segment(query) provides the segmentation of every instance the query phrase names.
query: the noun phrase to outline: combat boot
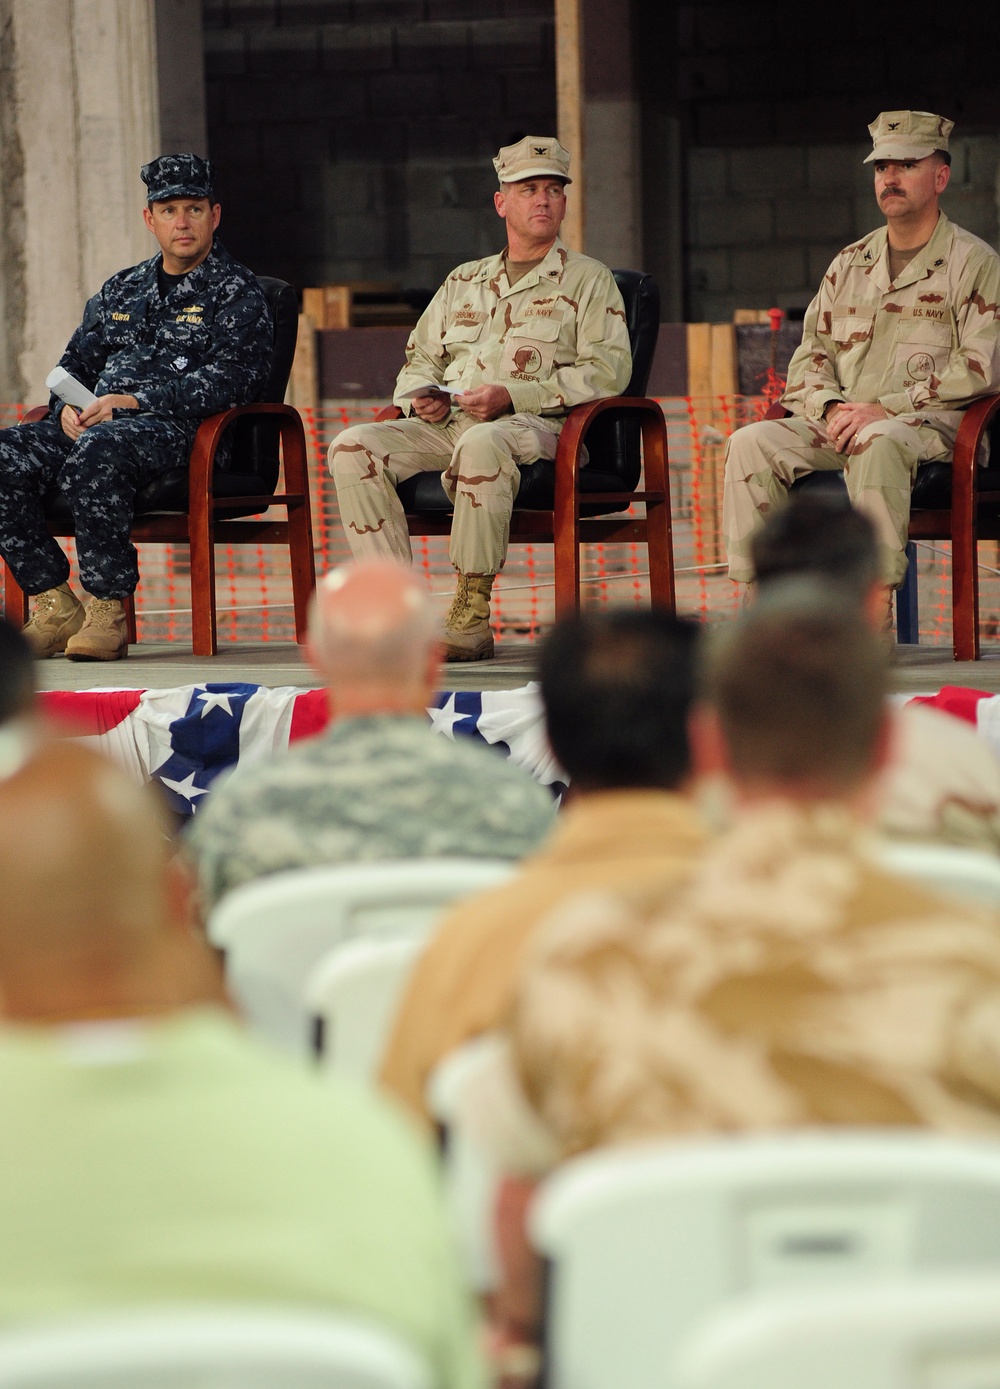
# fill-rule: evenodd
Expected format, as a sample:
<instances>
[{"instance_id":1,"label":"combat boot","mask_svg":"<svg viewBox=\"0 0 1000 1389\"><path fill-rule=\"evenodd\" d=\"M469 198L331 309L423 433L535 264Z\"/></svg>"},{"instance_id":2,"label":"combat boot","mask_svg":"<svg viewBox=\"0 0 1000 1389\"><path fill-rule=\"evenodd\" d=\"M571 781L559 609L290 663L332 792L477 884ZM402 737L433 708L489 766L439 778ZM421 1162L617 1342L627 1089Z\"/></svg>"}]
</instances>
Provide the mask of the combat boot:
<instances>
[{"instance_id":1,"label":"combat boot","mask_svg":"<svg viewBox=\"0 0 1000 1389\"><path fill-rule=\"evenodd\" d=\"M115 599L103 599L92 598L85 608L85 617L81 630L66 643L65 654L70 660L91 661L110 661L124 658L128 653L128 633L126 612L123 601Z\"/></svg>"},{"instance_id":2,"label":"combat boot","mask_svg":"<svg viewBox=\"0 0 1000 1389\"><path fill-rule=\"evenodd\" d=\"M443 637L443 654L446 661L455 662L474 661L491 658L494 653L494 641L490 626L490 597L495 575L473 576L459 574L457 590L446 618Z\"/></svg>"},{"instance_id":3,"label":"combat boot","mask_svg":"<svg viewBox=\"0 0 1000 1389\"><path fill-rule=\"evenodd\" d=\"M72 592L68 583L64 582L57 587L44 591L37 595L31 617L22 632L37 659L46 659L65 650L68 640L83 627L85 616L84 607Z\"/></svg>"}]
</instances>

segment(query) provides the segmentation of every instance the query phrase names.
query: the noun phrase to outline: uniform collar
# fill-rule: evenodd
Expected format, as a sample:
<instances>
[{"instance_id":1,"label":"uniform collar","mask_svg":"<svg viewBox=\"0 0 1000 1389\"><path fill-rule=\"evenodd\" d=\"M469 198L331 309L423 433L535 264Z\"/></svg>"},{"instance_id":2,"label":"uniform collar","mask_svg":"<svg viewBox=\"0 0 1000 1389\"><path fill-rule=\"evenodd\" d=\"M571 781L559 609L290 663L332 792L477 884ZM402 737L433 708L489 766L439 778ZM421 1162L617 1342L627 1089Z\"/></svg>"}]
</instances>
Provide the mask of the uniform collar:
<instances>
[{"instance_id":1,"label":"uniform collar","mask_svg":"<svg viewBox=\"0 0 1000 1389\"><path fill-rule=\"evenodd\" d=\"M881 293L889 293L891 288L898 291L933 274L946 271L953 241L953 227L942 211L930 240L903 271L898 281L893 285L889 269L887 228L882 227L858 247L852 263L862 268L869 274L873 284Z\"/></svg>"},{"instance_id":2,"label":"uniform collar","mask_svg":"<svg viewBox=\"0 0 1000 1389\"><path fill-rule=\"evenodd\" d=\"M199 292L217 273L221 263L228 258L228 254L218 239L214 239L213 244L206 258L188 274L173 285L168 293L168 298L177 295L188 297ZM151 278L155 283L157 270L162 263L162 255L153 257L149 263Z\"/></svg>"},{"instance_id":3,"label":"uniform collar","mask_svg":"<svg viewBox=\"0 0 1000 1389\"><path fill-rule=\"evenodd\" d=\"M561 284L569 252L558 237L541 262L518 281L514 287L507 286L504 268L504 257L506 250L488 260L477 278L482 282L496 281L498 294L502 299L543 282L550 284Z\"/></svg>"}]
</instances>

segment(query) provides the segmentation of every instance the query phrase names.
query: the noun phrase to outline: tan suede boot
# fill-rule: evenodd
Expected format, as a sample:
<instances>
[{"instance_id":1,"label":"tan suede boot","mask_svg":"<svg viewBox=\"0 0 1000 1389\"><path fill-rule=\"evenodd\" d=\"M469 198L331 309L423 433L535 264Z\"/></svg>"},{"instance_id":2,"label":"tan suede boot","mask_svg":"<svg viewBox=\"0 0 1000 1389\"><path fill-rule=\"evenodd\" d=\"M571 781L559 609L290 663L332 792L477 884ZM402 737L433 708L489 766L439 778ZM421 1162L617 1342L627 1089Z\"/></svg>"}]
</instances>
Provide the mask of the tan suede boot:
<instances>
[{"instance_id":1,"label":"tan suede boot","mask_svg":"<svg viewBox=\"0 0 1000 1389\"><path fill-rule=\"evenodd\" d=\"M126 612L123 601L112 599L103 600L94 598L86 605L84 622L79 632L68 641L65 648L67 657L72 660L89 661L111 661L126 657L128 653L128 637Z\"/></svg>"},{"instance_id":2,"label":"tan suede boot","mask_svg":"<svg viewBox=\"0 0 1000 1389\"><path fill-rule=\"evenodd\" d=\"M443 637L443 655L448 662L473 661L492 658L494 652L494 641L490 626L490 598L495 575L477 576L459 575L456 594L446 618Z\"/></svg>"},{"instance_id":3,"label":"tan suede boot","mask_svg":"<svg viewBox=\"0 0 1000 1389\"><path fill-rule=\"evenodd\" d=\"M68 584L64 583L55 588L47 590L37 595L31 617L22 632L37 659L46 659L65 650L68 640L83 626L85 614L84 607L72 592Z\"/></svg>"}]
</instances>

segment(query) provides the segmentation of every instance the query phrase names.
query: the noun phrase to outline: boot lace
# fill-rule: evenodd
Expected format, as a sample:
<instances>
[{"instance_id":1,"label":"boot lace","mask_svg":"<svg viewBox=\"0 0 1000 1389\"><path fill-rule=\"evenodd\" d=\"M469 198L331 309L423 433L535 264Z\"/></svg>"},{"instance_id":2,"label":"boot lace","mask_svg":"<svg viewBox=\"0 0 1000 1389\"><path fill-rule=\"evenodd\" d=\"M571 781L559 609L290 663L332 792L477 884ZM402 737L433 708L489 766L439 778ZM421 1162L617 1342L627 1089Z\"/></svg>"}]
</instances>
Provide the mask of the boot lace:
<instances>
[{"instance_id":1,"label":"boot lace","mask_svg":"<svg viewBox=\"0 0 1000 1389\"><path fill-rule=\"evenodd\" d=\"M92 599L88 609L86 626L110 629L116 626L121 617L121 603L117 600L106 600Z\"/></svg>"},{"instance_id":2,"label":"boot lace","mask_svg":"<svg viewBox=\"0 0 1000 1389\"><path fill-rule=\"evenodd\" d=\"M467 576L459 575L456 593L445 619L445 627L453 628L458 618L464 614L468 607L469 589L469 582Z\"/></svg>"}]
</instances>

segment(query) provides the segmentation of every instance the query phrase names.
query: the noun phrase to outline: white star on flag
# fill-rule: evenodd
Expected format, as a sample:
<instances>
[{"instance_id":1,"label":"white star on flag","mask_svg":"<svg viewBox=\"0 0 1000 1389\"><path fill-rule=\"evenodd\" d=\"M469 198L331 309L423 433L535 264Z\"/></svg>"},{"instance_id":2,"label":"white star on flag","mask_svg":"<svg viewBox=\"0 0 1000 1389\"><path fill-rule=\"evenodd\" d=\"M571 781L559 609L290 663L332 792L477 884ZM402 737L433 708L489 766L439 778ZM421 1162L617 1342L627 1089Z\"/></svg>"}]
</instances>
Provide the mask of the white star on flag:
<instances>
[{"instance_id":1,"label":"white star on flag","mask_svg":"<svg viewBox=\"0 0 1000 1389\"><path fill-rule=\"evenodd\" d=\"M205 717L210 710L216 707L223 708L227 715L233 716L230 700L232 695L221 693L212 693L205 689L196 696L202 704L201 713L201 718Z\"/></svg>"},{"instance_id":2,"label":"white star on flag","mask_svg":"<svg viewBox=\"0 0 1000 1389\"><path fill-rule=\"evenodd\" d=\"M194 801L195 797L207 794L207 788L200 788L195 786L195 773L191 772L184 780L179 782L166 777L159 778L162 784L190 802Z\"/></svg>"},{"instance_id":3,"label":"white star on flag","mask_svg":"<svg viewBox=\"0 0 1000 1389\"><path fill-rule=\"evenodd\" d=\"M456 723L467 716L455 710L455 694L451 693L442 707L428 709L431 725L434 731L443 733L450 737L454 737L454 727Z\"/></svg>"}]
</instances>

